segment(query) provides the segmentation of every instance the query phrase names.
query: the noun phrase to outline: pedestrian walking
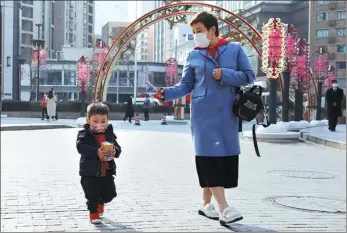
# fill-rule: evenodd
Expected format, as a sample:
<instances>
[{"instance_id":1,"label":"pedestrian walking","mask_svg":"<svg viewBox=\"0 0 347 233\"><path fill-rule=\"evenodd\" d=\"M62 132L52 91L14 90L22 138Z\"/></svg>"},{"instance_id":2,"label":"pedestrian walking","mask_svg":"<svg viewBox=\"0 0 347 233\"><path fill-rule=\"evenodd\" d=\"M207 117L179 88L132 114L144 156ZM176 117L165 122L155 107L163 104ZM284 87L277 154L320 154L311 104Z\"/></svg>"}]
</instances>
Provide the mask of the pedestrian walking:
<instances>
[{"instance_id":1,"label":"pedestrian walking","mask_svg":"<svg viewBox=\"0 0 347 233\"><path fill-rule=\"evenodd\" d=\"M151 105L150 98L149 100L148 96L146 96L143 104L143 108L145 121L149 121L149 112Z\"/></svg>"},{"instance_id":2,"label":"pedestrian walking","mask_svg":"<svg viewBox=\"0 0 347 233\"><path fill-rule=\"evenodd\" d=\"M338 122L338 117L342 116L342 102L344 98L344 93L343 89L339 88L336 80L332 80L332 88L329 88L326 92L326 98L328 110L329 130L333 132L334 131L336 131L336 127Z\"/></svg>"},{"instance_id":3,"label":"pedestrian walking","mask_svg":"<svg viewBox=\"0 0 347 233\"><path fill-rule=\"evenodd\" d=\"M41 101L42 115L41 121L42 119L43 121L46 117L48 120L47 107L47 93L45 93Z\"/></svg>"},{"instance_id":4,"label":"pedestrian walking","mask_svg":"<svg viewBox=\"0 0 347 233\"><path fill-rule=\"evenodd\" d=\"M126 110L125 115L126 116L122 119L125 121L129 118L129 122L132 123L132 117L134 117L134 109L132 101L132 96L129 96L127 102Z\"/></svg>"},{"instance_id":5,"label":"pedestrian walking","mask_svg":"<svg viewBox=\"0 0 347 233\"><path fill-rule=\"evenodd\" d=\"M255 74L249 61L248 57L239 43L231 42L219 37L218 21L214 13L200 12L192 17L190 24L194 35L196 47L188 54L180 82L174 86L160 89L161 96L164 101L168 101L181 98L192 92L191 109L191 126L196 158L196 167L200 185L202 189L202 202L198 213L212 219L219 219L221 225L243 220L242 214L233 207L229 206L225 194L225 189L238 187L239 156L240 152L239 133L239 121L232 109L236 99L237 88L254 82ZM211 202L212 195L216 200L219 207L217 211Z\"/></svg>"},{"instance_id":6,"label":"pedestrian walking","mask_svg":"<svg viewBox=\"0 0 347 233\"><path fill-rule=\"evenodd\" d=\"M119 158L121 152L121 148L116 139L117 138L113 130L112 124L108 124L109 114L109 109L107 105L103 103L92 103L87 108L87 123L83 127L84 129L78 132L77 141L77 150L81 156L80 160L79 173L81 177L81 185L85 195L87 207L89 211L89 216L91 223L96 224L101 223L100 217L104 212L104 204L112 201L117 195L117 193L113 175L116 175L116 166L114 158Z\"/></svg>"},{"instance_id":7,"label":"pedestrian walking","mask_svg":"<svg viewBox=\"0 0 347 233\"><path fill-rule=\"evenodd\" d=\"M56 105L57 99L52 90L50 90L47 97L49 97L46 99L47 107L47 113L49 121L51 121L55 119L56 113Z\"/></svg>"}]
</instances>

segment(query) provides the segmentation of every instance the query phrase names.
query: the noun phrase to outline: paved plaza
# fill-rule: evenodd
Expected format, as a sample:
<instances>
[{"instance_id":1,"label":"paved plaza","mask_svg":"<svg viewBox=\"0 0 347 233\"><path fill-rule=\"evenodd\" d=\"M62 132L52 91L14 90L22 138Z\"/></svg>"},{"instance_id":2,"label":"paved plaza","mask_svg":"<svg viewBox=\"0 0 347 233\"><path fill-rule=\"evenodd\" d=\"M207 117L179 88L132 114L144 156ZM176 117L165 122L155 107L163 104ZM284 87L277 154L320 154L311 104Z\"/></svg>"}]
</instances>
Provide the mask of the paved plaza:
<instances>
[{"instance_id":1,"label":"paved plaza","mask_svg":"<svg viewBox=\"0 0 347 233\"><path fill-rule=\"evenodd\" d=\"M252 142L241 139L240 179L238 188L227 192L229 202L243 213L244 220L227 228L219 225L218 221L209 220L196 214L202 197L195 169L194 158L189 125L162 125L153 123L137 127L126 122L120 122L116 124L115 130L123 150L121 158L117 160L118 172L116 179L118 197L105 207L104 224L97 226L90 224L78 173L79 157L75 148L77 129L61 129L1 132L1 231L108 231L112 232L133 231L223 231L346 231L346 152L328 148L310 143L281 144L258 143L262 157L258 158L255 154Z\"/></svg>"}]
</instances>

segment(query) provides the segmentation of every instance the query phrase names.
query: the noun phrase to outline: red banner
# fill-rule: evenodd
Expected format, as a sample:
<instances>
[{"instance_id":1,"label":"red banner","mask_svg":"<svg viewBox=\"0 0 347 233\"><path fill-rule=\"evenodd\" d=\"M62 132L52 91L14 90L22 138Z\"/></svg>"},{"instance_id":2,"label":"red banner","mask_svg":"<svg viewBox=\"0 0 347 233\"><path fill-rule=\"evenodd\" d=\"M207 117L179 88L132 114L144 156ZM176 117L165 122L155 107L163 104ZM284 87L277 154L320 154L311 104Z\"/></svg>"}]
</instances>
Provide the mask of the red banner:
<instances>
[{"instance_id":1,"label":"red banner","mask_svg":"<svg viewBox=\"0 0 347 233\"><path fill-rule=\"evenodd\" d=\"M47 57L46 52L44 49L41 49L40 52L40 66L44 66L46 65L46 61ZM38 60L38 51L37 49L33 49L32 54L32 65L37 66Z\"/></svg>"}]
</instances>

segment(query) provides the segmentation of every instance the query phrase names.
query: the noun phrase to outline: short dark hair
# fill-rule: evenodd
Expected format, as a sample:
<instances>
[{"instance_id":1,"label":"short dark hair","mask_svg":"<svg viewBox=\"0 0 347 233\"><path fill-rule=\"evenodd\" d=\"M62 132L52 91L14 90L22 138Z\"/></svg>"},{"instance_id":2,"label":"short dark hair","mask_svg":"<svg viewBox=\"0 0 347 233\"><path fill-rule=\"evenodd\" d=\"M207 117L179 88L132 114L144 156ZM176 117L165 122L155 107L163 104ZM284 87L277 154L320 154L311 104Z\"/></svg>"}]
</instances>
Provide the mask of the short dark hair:
<instances>
[{"instance_id":1,"label":"short dark hair","mask_svg":"<svg viewBox=\"0 0 347 233\"><path fill-rule=\"evenodd\" d=\"M218 24L218 20L216 16L212 13L205 11L203 11L198 13L193 16L190 22L190 26L195 25L193 24L202 23L209 31L214 25L216 29L215 35L218 36L219 36Z\"/></svg>"},{"instance_id":2,"label":"short dark hair","mask_svg":"<svg viewBox=\"0 0 347 233\"><path fill-rule=\"evenodd\" d=\"M109 112L109 107L105 104L101 102L97 102L99 103L92 103L88 105L87 110L87 118L90 118L91 116L98 115L107 115L108 118Z\"/></svg>"},{"instance_id":3,"label":"short dark hair","mask_svg":"<svg viewBox=\"0 0 347 233\"><path fill-rule=\"evenodd\" d=\"M337 83L337 80L335 79L330 82L332 83Z\"/></svg>"}]
</instances>

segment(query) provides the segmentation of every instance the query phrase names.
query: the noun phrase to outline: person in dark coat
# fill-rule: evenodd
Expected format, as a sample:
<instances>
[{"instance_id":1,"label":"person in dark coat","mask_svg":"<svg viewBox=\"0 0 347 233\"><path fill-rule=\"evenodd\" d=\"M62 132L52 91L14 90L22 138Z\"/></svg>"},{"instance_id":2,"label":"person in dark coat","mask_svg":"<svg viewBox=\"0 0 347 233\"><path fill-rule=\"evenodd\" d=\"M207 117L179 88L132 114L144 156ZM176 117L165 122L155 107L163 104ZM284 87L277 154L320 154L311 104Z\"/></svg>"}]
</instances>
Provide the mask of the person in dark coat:
<instances>
[{"instance_id":1,"label":"person in dark coat","mask_svg":"<svg viewBox=\"0 0 347 233\"><path fill-rule=\"evenodd\" d=\"M123 119L124 121L128 118L129 118L129 122L132 123L131 119L132 119L133 116L134 118L134 109L132 101L132 96L129 96L128 100L127 101L127 106L125 116Z\"/></svg>"},{"instance_id":2,"label":"person in dark coat","mask_svg":"<svg viewBox=\"0 0 347 233\"><path fill-rule=\"evenodd\" d=\"M329 130L332 131L336 131L336 126L338 121L338 117L342 116L342 102L344 97L344 93L342 89L338 87L337 81L333 79L332 84L332 88L329 88L326 93L326 98L328 110Z\"/></svg>"},{"instance_id":3,"label":"person in dark coat","mask_svg":"<svg viewBox=\"0 0 347 233\"><path fill-rule=\"evenodd\" d=\"M151 103L147 95L145 98L145 100L143 106L144 115L145 119L145 121L149 121L149 112L151 105Z\"/></svg>"},{"instance_id":4,"label":"person in dark coat","mask_svg":"<svg viewBox=\"0 0 347 233\"><path fill-rule=\"evenodd\" d=\"M101 219L100 216L104 214L104 203L110 203L117 195L116 187L115 185L113 176L116 175L116 164L113 158L119 158L121 152L121 148L117 141L117 137L114 133L112 124L108 124L109 114L109 109L107 105L103 103L92 103L87 108L87 123L83 127L84 129L79 131L77 138L76 145L78 153L81 155L80 160L79 173L81 177L81 183L86 199L91 223L96 224L101 223ZM110 154L101 148L104 142L112 143L113 149Z\"/></svg>"}]
</instances>

